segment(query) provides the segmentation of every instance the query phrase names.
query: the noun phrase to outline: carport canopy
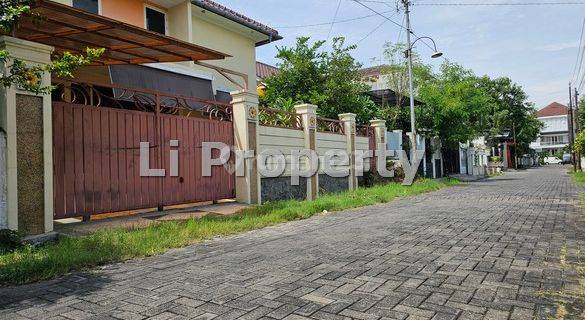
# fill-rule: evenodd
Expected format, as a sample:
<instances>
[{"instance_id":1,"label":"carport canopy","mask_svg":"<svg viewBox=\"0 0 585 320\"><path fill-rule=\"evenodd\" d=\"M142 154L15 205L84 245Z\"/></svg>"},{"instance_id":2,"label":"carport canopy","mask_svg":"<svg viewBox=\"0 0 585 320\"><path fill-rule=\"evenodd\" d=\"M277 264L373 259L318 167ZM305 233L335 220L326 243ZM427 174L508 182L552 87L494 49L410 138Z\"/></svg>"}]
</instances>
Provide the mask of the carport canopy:
<instances>
[{"instance_id":1,"label":"carport canopy","mask_svg":"<svg viewBox=\"0 0 585 320\"><path fill-rule=\"evenodd\" d=\"M180 40L112 19L48 0L36 0L31 7L32 11L35 15L26 16L20 20L13 36L18 38L48 45L54 47L57 54L65 52L78 53L84 53L87 48L105 48L107 52L93 65L112 65L211 60L225 59L229 55L194 44Z\"/></svg>"}]
</instances>

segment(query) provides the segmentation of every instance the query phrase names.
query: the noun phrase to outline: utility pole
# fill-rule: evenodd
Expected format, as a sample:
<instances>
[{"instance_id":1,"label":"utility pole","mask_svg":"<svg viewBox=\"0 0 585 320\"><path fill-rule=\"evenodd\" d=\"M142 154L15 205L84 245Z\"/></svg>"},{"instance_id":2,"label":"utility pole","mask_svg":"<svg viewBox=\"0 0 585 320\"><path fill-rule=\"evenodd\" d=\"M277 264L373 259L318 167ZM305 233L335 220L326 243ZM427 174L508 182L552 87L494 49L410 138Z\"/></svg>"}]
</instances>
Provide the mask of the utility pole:
<instances>
[{"instance_id":1,"label":"utility pole","mask_svg":"<svg viewBox=\"0 0 585 320\"><path fill-rule=\"evenodd\" d=\"M574 144L574 138L573 117L573 102L572 100L573 94L571 86L571 83L569 83L569 103L568 122L569 140L569 144L571 155L573 167L573 169L576 173L577 168L576 166L576 162L575 153L573 148Z\"/></svg>"},{"instance_id":2,"label":"utility pole","mask_svg":"<svg viewBox=\"0 0 585 320\"><path fill-rule=\"evenodd\" d=\"M515 122L513 122L513 132L514 150L514 164L516 171L518 168L518 151L516 135L516 131Z\"/></svg>"},{"instance_id":3,"label":"utility pole","mask_svg":"<svg viewBox=\"0 0 585 320\"><path fill-rule=\"evenodd\" d=\"M413 78L412 54L411 39L411 27L409 14L410 12L409 6L410 4L410 0L402 0L403 4L405 8L405 15L407 31L406 33L407 41L407 52L406 50L408 68L409 82L410 107L411 129L411 146L412 152L411 159L411 163L415 164L418 162L416 161L417 153L416 155L417 147L416 126L414 93Z\"/></svg>"},{"instance_id":4,"label":"utility pole","mask_svg":"<svg viewBox=\"0 0 585 320\"><path fill-rule=\"evenodd\" d=\"M578 135L581 131L581 124L580 117L579 102L578 98L579 94L577 88L575 88L574 91L574 95L575 95L574 99L575 103L575 119L576 131ZM581 153L577 151L577 168L580 173L582 171L581 162Z\"/></svg>"}]
</instances>

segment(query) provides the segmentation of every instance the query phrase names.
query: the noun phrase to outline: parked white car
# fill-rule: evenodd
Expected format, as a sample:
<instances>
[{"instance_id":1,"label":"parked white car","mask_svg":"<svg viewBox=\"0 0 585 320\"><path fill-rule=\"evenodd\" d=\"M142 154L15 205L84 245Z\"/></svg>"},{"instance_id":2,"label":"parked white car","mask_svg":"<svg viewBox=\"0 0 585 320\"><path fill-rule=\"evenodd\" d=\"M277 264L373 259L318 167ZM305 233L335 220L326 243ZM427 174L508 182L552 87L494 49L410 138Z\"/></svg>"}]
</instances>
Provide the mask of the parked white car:
<instances>
[{"instance_id":1,"label":"parked white car","mask_svg":"<svg viewBox=\"0 0 585 320\"><path fill-rule=\"evenodd\" d=\"M544 163L547 164L558 164L562 163L562 160L556 157L550 156L544 158Z\"/></svg>"}]
</instances>

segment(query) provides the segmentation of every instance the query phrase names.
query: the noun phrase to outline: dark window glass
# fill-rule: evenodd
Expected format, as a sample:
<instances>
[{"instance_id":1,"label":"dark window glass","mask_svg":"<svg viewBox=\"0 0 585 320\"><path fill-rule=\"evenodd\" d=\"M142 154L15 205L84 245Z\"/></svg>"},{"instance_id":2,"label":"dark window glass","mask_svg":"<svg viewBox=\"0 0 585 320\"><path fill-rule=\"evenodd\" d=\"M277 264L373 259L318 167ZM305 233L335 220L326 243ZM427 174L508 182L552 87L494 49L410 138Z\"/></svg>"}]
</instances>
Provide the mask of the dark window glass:
<instances>
[{"instance_id":1,"label":"dark window glass","mask_svg":"<svg viewBox=\"0 0 585 320\"><path fill-rule=\"evenodd\" d=\"M146 19L147 29L158 33L164 34L166 33L165 18L165 14L159 11L150 8L146 8Z\"/></svg>"},{"instance_id":2,"label":"dark window glass","mask_svg":"<svg viewBox=\"0 0 585 320\"><path fill-rule=\"evenodd\" d=\"M99 5L98 0L73 0L73 7L81 9L92 13L99 14Z\"/></svg>"}]
</instances>

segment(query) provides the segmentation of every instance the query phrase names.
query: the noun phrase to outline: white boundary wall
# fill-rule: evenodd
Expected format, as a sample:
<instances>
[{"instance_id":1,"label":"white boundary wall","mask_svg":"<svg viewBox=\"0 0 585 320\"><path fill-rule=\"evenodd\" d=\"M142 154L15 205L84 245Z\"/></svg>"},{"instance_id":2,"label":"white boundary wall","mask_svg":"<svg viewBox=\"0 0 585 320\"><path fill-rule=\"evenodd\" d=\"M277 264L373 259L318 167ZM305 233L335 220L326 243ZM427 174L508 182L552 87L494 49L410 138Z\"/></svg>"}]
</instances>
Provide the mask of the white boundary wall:
<instances>
[{"instance_id":1,"label":"white boundary wall","mask_svg":"<svg viewBox=\"0 0 585 320\"><path fill-rule=\"evenodd\" d=\"M304 149L305 144L304 137L304 132L301 130L282 128L262 126L258 126L259 140L259 148L258 152L260 153L268 149L277 150L284 154L286 159L286 167L284 175L286 176L290 176L291 151ZM267 168L274 168L275 162L268 159L267 162ZM302 167L305 164L301 164Z\"/></svg>"}]
</instances>

